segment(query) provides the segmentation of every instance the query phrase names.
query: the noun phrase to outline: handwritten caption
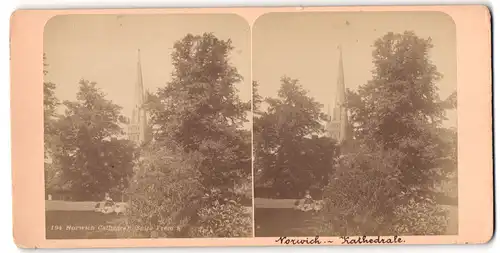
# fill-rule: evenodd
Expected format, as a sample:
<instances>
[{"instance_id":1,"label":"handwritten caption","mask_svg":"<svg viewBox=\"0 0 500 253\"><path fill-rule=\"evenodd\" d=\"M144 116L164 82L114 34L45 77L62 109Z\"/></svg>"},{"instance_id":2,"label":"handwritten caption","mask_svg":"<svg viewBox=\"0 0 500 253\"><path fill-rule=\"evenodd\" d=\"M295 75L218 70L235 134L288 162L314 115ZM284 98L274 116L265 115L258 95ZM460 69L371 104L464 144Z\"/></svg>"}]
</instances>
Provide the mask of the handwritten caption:
<instances>
[{"instance_id":1,"label":"handwritten caption","mask_svg":"<svg viewBox=\"0 0 500 253\"><path fill-rule=\"evenodd\" d=\"M386 237L376 236L378 237L356 236L358 237L343 236L339 237L339 241L335 241L329 238L328 240L322 239L318 236L311 238L304 238L300 239L296 238L291 238L284 236L278 238L275 242L285 245L310 245L339 244L337 243L344 244L348 244L352 245L359 244L401 244L405 242L404 238L397 236Z\"/></svg>"}]
</instances>

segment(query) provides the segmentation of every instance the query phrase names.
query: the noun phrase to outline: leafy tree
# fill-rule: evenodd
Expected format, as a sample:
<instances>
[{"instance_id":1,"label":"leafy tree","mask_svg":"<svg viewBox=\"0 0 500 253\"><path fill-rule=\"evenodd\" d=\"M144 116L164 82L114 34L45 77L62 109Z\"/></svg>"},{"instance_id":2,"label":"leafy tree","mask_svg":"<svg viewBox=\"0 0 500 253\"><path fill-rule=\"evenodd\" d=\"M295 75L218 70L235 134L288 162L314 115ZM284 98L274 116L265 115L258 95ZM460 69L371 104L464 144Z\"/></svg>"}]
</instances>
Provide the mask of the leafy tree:
<instances>
[{"instance_id":1,"label":"leafy tree","mask_svg":"<svg viewBox=\"0 0 500 253\"><path fill-rule=\"evenodd\" d=\"M141 160L138 165L138 170L134 175L129 188L131 196L130 207L128 211L128 225L146 227L150 227L150 230L142 231L134 231L133 237L149 237L152 231L158 232L159 237L175 237L180 235L181 231L186 235L185 229L188 225L193 223L197 214L197 210L203 206L203 201L205 196L199 179L201 175L198 169L198 165L202 158L200 154L194 153L188 154L183 152L181 148L173 145L167 146L154 142L144 147L141 154Z\"/></svg>"},{"instance_id":2,"label":"leafy tree","mask_svg":"<svg viewBox=\"0 0 500 253\"><path fill-rule=\"evenodd\" d=\"M145 230L135 230L131 237L161 237L189 238L196 237L243 237L252 235L252 227L251 214L241 205L234 200L224 201L223 192L213 187L209 192L205 192L205 188L202 184L199 167L204 158L202 153L197 152L185 153L182 148L174 144L167 146L157 142L153 142L145 147L142 154L142 159L139 164L139 169L134 176L129 189L131 193L131 205L128 211L127 226L149 228ZM245 189L242 194L248 194Z\"/></svg>"},{"instance_id":3,"label":"leafy tree","mask_svg":"<svg viewBox=\"0 0 500 253\"><path fill-rule=\"evenodd\" d=\"M60 104L58 100L55 95L56 84L49 82L44 82L44 123L45 145L45 156L46 158L51 149L50 142L50 138L54 137L56 131L54 128L54 123L57 116L57 108Z\"/></svg>"},{"instance_id":4,"label":"leafy tree","mask_svg":"<svg viewBox=\"0 0 500 253\"><path fill-rule=\"evenodd\" d=\"M146 106L149 113L152 130L153 141L145 147L146 154L154 151L154 155L148 155L141 164L140 169L149 171L141 179L134 183L131 209L128 216L130 224L159 224L175 229L169 232L154 231L159 236L182 237L227 237L250 236L252 230L251 215L241 203L251 195L251 136L249 131L242 128L251 104L240 101L235 85L243 79L229 60L229 55L233 48L230 40L222 40L209 33L199 35L189 34L174 44L172 80L154 94L150 95Z\"/></svg>"},{"instance_id":5,"label":"leafy tree","mask_svg":"<svg viewBox=\"0 0 500 253\"><path fill-rule=\"evenodd\" d=\"M437 129L437 134L439 137L438 147L441 149L440 156L435 163L439 166L433 169L437 175L437 180L435 180L432 190L438 193L436 198L438 202L443 202L447 204L458 204L458 175L457 171L458 165L458 145L457 132L456 128L444 128L442 127Z\"/></svg>"},{"instance_id":6,"label":"leafy tree","mask_svg":"<svg viewBox=\"0 0 500 253\"><path fill-rule=\"evenodd\" d=\"M398 165L394 157L400 155L398 151L390 152L385 152L381 150L377 152L371 151L364 145L359 145L355 152L341 156L336 167L333 175L323 194L326 207L324 214L326 221L324 227L326 234L343 235L363 234L364 235L384 235L392 223L391 209L398 205L403 197L401 193L403 189L401 185L398 181Z\"/></svg>"},{"instance_id":7,"label":"leafy tree","mask_svg":"<svg viewBox=\"0 0 500 253\"><path fill-rule=\"evenodd\" d=\"M55 182L52 182L57 175L57 168L51 159L51 154L54 150L57 143L57 130L54 126L58 116L57 109L60 104L60 102L55 95L56 84L44 81L43 84L43 92L44 98L43 102L44 114L44 159L45 157L44 167L45 183L46 189ZM44 69L43 72L45 76L48 72L45 68L49 65L45 62L46 58L44 53L43 60Z\"/></svg>"},{"instance_id":8,"label":"leafy tree","mask_svg":"<svg viewBox=\"0 0 500 253\"><path fill-rule=\"evenodd\" d=\"M60 141L58 152L54 154L54 158L61 167L62 179L76 199L89 199L102 198L103 194L123 183L127 184L126 179L132 174L135 156L135 149L132 142L120 138L123 133L120 123L126 123L126 119L120 114L121 107L106 99L104 93L92 82L81 79L76 101L63 101L66 108L64 115L56 122Z\"/></svg>"},{"instance_id":9,"label":"leafy tree","mask_svg":"<svg viewBox=\"0 0 500 253\"><path fill-rule=\"evenodd\" d=\"M457 107L457 92L455 91L447 97L442 103L443 108L448 109L456 109Z\"/></svg>"},{"instance_id":10,"label":"leafy tree","mask_svg":"<svg viewBox=\"0 0 500 253\"><path fill-rule=\"evenodd\" d=\"M229 55L232 49L231 40L224 41L219 39L212 34L206 33L200 36L196 36L189 34L175 44L172 59L175 70L172 74L172 80L163 88L159 89L155 97L149 105L149 110L154 131L153 136L156 141L163 142L167 145L172 141L183 147L185 152L200 151L205 157L200 168L205 186L209 188L214 186L227 188L231 188L241 175L251 173L249 133L241 130L243 123L247 121L246 114L251 105L240 101L235 84L242 81L237 69L230 64Z\"/></svg>"},{"instance_id":11,"label":"leafy tree","mask_svg":"<svg viewBox=\"0 0 500 253\"><path fill-rule=\"evenodd\" d=\"M352 121L355 126L356 139L360 139L372 150L397 150L404 154L399 161L402 175L401 179L403 184L409 187L413 185L421 185L432 182L433 176L428 171L436 166L436 162L441 153L437 145L439 138L437 131L445 117L443 108L437 92L436 82L440 79L441 75L429 59L429 51L432 47L431 40L419 38L412 32L406 32L401 34L389 33L375 41L373 54L374 60L373 80L360 87L357 93L351 94L348 106Z\"/></svg>"},{"instance_id":12,"label":"leafy tree","mask_svg":"<svg viewBox=\"0 0 500 253\"><path fill-rule=\"evenodd\" d=\"M327 118L321 111L322 105L307 95L307 91L302 88L298 81L284 76L281 80L281 87L278 93L278 98L268 98L264 100L268 105L267 110L254 118L254 139L256 175L260 185L271 182L272 186L281 195L291 192L297 191L301 192L312 186L313 182L322 181L331 170L335 146L333 141L325 137L314 137L323 132L322 120Z\"/></svg>"},{"instance_id":13,"label":"leafy tree","mask_svg":"<svg viewBox=\"0 0 500 253\"><path fill-rule=\"evenodd\" d=\"M259 85L257 81L253 81L252 84L252 99L253 107L252 107L254 115L259 113L260 106L263 101L262 95L261 97L258 92L258 87Z\"/></svg>"},{"instance_id":14,"label":"leafy tree","mask_svg":"<svg viewBox=\"0 0 500 253\"><path fill-rule=\"evenodd\" d=\"M347 92L347 106L357 145L357 152L345 154L339 162L325 194L330 210L340 210L336 215L344 218L348 232L353 230L365 234L395 233L416 234L442 234L447 225L445 218L433 218L428 215L447 215L438 204L435 189L435 183L445 180L443 169L456 170L452 133L442 128L441 123L445 118L444 113L445 107L438 95L436 83L442 76L429 59L429 52L432 47L431 40L419 38L412 31L399 34L389 33L375 41L373 55L373 79L355 91ZM415 225L409 215L419 215L421 224ZM417 213L425 209L425 213Z\"/></svg>"}]
</instances>

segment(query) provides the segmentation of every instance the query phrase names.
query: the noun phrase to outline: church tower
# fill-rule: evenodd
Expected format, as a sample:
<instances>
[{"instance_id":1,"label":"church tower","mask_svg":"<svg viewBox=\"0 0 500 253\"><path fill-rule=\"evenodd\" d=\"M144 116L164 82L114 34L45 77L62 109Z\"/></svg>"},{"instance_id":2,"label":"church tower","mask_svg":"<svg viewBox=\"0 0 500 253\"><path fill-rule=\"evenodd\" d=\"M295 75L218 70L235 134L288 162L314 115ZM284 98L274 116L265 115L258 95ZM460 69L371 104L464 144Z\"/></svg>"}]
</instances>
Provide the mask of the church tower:
<instances>
[{"instance_id":1,"label":"church tower","mask_svg":"<svg viewBox=\"0 0 500 253\"><path fill-rule=\"evenodd\" d=\"M141 63L140 54L140 50L138 50L137 75L137 79L135 85L134 102L134 106L128 130L128 138L134 142L138 145L142 144L145 140L146 131L147 123L146 112L144 107L145 97L143 83Z\"/></svg>"},{"instance_id":2,"label":"church tower","mask_svg":"<svg viewBox=\"0 0 500 253\"><path fill-rule=\"evenodd\" d=\"M330 104L328 110L329 117L329 121L327 124L327 132L329 137L336 139L339 143L343 142L346 138L347 124L347 111L344 104L345 102L345 91L344 74L342 53L342 49L340 44L338 48L339 52L339 63L338 68L336 88L336 92L333 101L333 110L330 110Z\"/></svg>"}]
</instances>

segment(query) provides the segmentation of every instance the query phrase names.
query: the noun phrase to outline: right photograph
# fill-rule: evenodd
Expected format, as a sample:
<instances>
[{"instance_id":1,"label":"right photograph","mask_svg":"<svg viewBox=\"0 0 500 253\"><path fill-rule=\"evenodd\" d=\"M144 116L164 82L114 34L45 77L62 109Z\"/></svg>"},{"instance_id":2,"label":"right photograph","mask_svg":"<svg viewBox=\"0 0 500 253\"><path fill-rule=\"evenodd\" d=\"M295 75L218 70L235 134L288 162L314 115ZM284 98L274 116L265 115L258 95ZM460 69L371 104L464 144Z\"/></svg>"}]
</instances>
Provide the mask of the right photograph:
<instances>
[{"instance_id":1,"label":"right photograph","mask_svg":"<svg viewBox=\"0 0 500 253\"><path fill-rule=\"evenodd\" d=\"M457 118L457 72L455 23L452 18L442 12L304 12L286 13L267 13L256 20L252 29L253 139L254 215L255 237L310 236L458 235Z\"/></svg>"}]
</instances>

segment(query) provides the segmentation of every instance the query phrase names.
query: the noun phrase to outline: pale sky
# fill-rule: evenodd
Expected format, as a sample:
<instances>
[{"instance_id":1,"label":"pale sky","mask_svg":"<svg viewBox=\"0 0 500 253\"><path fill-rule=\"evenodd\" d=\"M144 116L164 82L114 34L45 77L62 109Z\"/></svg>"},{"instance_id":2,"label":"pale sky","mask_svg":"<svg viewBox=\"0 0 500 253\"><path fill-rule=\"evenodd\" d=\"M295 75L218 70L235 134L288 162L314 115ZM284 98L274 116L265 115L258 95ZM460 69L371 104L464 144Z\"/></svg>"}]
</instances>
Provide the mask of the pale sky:
<instances>
[{"instance_id":1,"label":"pale sky","mask_svg":"<svg viewBox=\"0 0 500 253\"><path fill-rule=\"evenodd\" d=\"M240 99L248 102L251 98L251 92L250 27L244 19L236 15L226 14L187 14L175 15L76 15L58 16L50 20L45 27L44 40L44 48L49 66L46 80L57 84L56 95L60 100L75 100L79 80L83 78L91 81L95 81L113 102L123 107L123 114L130 118L134 100L134 86L137 79L137 50L141 49L141 58L144 88L155 92L158 87L163 87L170 78L173 69L170 56L174 42L181 39L188 33L196 35L206 32L212 32L220 39L231 39L235 48L230 57L233 64L244 78L244 82L237 85L239 92Z\"/></svg>"},{"instance_id":2,"label":"pale sky","mask_svg":"<svg viewBox=\"0 0 500 253\"><path fill-rule=\"evenodd\" d=\"M231 39L235 48L230 58L245 80L237 86L241 100L248 101L251 97L251 70L254 79L260 83L259 93L264 96L276 96L281 76L286 75L298 79L316 100L323 104L325 112L334 95L338 64L338 54L337 45L342 42L346 88L355 88L371 78L372 45L374 40L389 32L401 32L411 30L421 37L431 37L434 45L431 55L432 60L444 77L438 84L440 94L443 99L456 90L456 56L455 27L451 18L440 12L401 13L379 12L361 12L357 13L278 13L262 15L254 24L251 38L249 24L237 15L225 14L127 15L77 15L57 16L47 23L44 36L44 48L49 66L46 80L57 84L56 96L62 100L74 100L80 78L95 81L111 100L124 108L123 113L129 118L133 105L133 96L136 77L137 49L141 49L144 88L153 91L169 82L172 69L170 54L174 43L188 33L197 34L212 32L221 39ZM452 111L447 114L451 121L446 122L446 126L456 126L456 112ZM251 59L251 42L253 49L253 59Z\"/></svg>"},{"instance_id":3,"label":"pale sky","mask_svg":"<svg viewBox=\"0 0 500 253\"><path fill-rule=\"evenodd\" d=\"M342 44L344 68L344 76L346 88L354 89L371 79L373 42L388 32L403 32L407 30L412 30L419 36L424 38L431 37L434 45L430 55L432 61L443 75L443 79L438 84L440 97L444 99L456 89L456 50L455 27L453 20L445 14L440 12L391 12L323 13L305 13L273 13L262 16L257 19L252 29L253 69L253 79L259 82L260 86L259 91L260 95L275 97L279 88L281 76L286 75L298 79L311 96L324 105L325 114L334 96L338 69L338 55L337 44ZM456 126L456 110L447 112L449 120L444 123L445 127Z\"/></svg>"}]
</instances>

